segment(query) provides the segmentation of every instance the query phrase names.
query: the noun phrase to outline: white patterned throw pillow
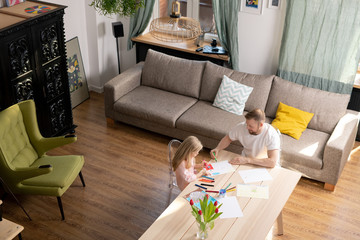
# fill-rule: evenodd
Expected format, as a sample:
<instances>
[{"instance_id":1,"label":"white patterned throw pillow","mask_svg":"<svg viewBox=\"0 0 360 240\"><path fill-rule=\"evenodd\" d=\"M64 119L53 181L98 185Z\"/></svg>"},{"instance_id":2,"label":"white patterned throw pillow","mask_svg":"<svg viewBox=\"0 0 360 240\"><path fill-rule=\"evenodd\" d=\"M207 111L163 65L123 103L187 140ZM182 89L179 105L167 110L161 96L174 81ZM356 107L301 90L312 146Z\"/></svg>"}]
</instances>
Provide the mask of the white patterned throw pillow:
<instances>
[{"instance_id":1,"label":"white patterned throw pillow","mask_svg":"<svg viewBox=\"0 0 360 240\"><path fill-rule=\"evenodd\" d=\"M246 102L253 89L253 88L242 84L235 81L231 79L224 75L213 104L213 106L220 108L226 111L234 113L238 115L242 115L245 107Z\"/></svg>"}]
</instances>

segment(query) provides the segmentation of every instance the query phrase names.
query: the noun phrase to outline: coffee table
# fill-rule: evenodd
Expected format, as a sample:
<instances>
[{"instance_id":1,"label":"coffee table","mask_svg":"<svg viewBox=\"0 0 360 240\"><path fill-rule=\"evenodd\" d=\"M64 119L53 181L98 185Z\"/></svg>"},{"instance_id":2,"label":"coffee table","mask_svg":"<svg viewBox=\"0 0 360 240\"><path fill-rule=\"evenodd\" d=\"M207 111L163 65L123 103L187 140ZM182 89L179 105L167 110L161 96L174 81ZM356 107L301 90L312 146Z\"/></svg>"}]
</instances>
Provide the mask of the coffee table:
<instances>
[{"instance_id":1,"label":"coffee table","mask_svg":"<svg viewBox=\"0 0 360 240\"><path fill-rule=\"evenodd\" d=\"M238 202L243 212L244 217L223 219L217 218L215 221L215 226L209 233L209 239L264 239L277 219L279 234L283 234L282 219L282 210L284 206L298 182L302 174L279 167L277 168L267 169L273 179L269 181L265 181L252 184L269 186L269 199L261 199L241 197L237 197ZM191 213L191 208L187 200L183 197L198 189L194 184L201 182L195 181L187 186L140 238L144 240L153 239L195 239L197 228L195 219ZM225 174L214 176L215 180L214 189L219 189L224 188L231 182L233 185L244 182L238 172L240 170L258 168L257 166L249 165L240 165L242 166L233 165L235 171ZM236 154L226 151L220 151L218 161L231 160ZM236 196L236 191L226 193L228 196ZM211 196L217 197L217 193L210 193Z\"/></svg>"}]
</instances>

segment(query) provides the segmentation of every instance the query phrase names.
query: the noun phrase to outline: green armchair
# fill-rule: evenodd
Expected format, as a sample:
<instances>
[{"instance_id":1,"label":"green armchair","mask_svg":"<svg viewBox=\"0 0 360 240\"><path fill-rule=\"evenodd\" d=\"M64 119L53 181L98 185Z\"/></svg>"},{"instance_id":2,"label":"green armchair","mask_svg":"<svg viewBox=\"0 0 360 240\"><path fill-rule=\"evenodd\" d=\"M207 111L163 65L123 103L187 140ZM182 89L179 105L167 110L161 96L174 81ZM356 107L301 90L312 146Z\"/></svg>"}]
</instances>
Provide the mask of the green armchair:
<instances>
[{"instance_id":1,"label":"green armchair","mask_svg":"<svg viewBox=\"0 0 360 240\"><path fill-rule=\"evenodd\" d=\"M64 156L49 156L45 153L54 148L77 141L76 135L45 138L40 133L37 122L35 105L33 100L28 100L16 104L0 112L0 176L13 193L56 196L63 220L65 219L61 199L61 197L70 186L79 174L83 186L85 187L85 183L81 173L84 162L83 156L72 155Z\"/></svg>"}]
</instances>

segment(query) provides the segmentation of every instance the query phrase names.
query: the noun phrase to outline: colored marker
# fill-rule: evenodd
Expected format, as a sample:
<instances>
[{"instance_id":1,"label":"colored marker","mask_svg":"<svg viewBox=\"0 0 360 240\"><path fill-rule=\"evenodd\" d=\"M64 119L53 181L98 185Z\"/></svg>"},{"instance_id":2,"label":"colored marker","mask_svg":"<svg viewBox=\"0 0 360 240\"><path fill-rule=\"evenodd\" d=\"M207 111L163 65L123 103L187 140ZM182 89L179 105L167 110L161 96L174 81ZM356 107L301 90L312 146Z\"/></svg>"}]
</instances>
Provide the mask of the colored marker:
<instances>
[{"instance_id":1,"label":"colored marker","mask_svg":"<svg viewBox=\"0 0 360 240\"><path fill-rule=\"evenodd\" d=\"M211 183L216 182L213 180L203 179L199 179L199 181Z\"/></svg>"},{"instance_id":2,"label":"colored marker","mask_svg":"<svg viewBox=\"0 0 360 240\"><path fill-rule=\"evenodd\" d=\"M224 190L226 191L227 189L231 184L230 182L228 185Z\"/></svg>"},{"instance_id":3,"label":"colored marker","mask_svg":"<svg viewBox=\"0 0 360 240\"><path fill-rule=\"evenodd\" d=\"M201 185L206 186L214 187L214 185L201 183Z\"/></svg>"},{"instance_id":4,"label":"colored marker","mask_svg":"<svg viewBox=\"0 0 360 240\"><path fill-rule=\"evenodd\" d=\"M206 190L206 192L215 193L219 193L219 191L216 191Z\"/></svg>"},{"instance_id":5,"label":"colored marker","mask_svg":"<svg viewBox=\"0 0 360 240\"><path fill-rule=\"evenodd\" d=\"M227 190L227 191L231 190L237 187L235 186L232 187Z\"/></svg>"},{"instance_id":6,"label":"colored marker","mask_svg":"<svg viewBox=\"0 0 360 240\"><path fill-rule=\"evenodd\" d=\"M231 189L229 190L225 191L227 192L231 192L237 190L235 189Z\"/></svg>"},{"instance_id":7,"label":"colored marker","mask_svg":"<svg viewBox=\"0 0 360 240\"><path fill-rule=\"evenodd\" d=\"M197 184L194 185L196 186L203 189L207 190L207 188L199 185Z\"/></svg>"},{"instance_id":8,"label":"colored marker","mask_svg":"<svg viewBox=\"0 0 360 240\"><path fill-rule=\"evenodd\" d=\"M207 176L203 175L200 177L206 178L212 180L213 180L215 179Z\"/></svg>"},{"instance_id":9,"label":"colored marker","mask_svg":"<svg viewBox=\"0 0 360 240\"><path fill-rule=\"evenodd\" d=\"M213 152L214 157L216 162L217 162L217 158L216 157L215 152Z\"/></svg>"}]
</instances>

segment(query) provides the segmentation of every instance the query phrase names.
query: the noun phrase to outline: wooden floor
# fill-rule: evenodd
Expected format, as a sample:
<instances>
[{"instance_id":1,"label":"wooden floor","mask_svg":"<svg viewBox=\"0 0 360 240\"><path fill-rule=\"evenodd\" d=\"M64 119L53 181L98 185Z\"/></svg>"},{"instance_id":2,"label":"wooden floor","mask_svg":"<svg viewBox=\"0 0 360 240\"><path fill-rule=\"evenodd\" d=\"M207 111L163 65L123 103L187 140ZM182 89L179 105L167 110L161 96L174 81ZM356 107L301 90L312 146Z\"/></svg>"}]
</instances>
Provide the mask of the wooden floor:
<instances>
[{"instance_id":1,"label":"wooden floor","mask_svg":"<svg viewBox=\"0 0 360 240\"><path fill-rule=\"evenodd\" d=\"M3 216L8 219L26 227L22 234L24 240L35 239L64 239L68 240L91 239L138 239L167 206L168 196L168 184L167 145L170 138L116 122L116 127L108 127L105 120L102 94L91 93L91 98L74 109L74 123L78 125L76 132L78 138L77 142L52 151L48 154L54 155L73 154L81 154L85 156L85 164L82 172L86 183L86 188L82 186L79 178L74 183L62 197L66 220L62 221L55 197L17 195L19 199L34 220L30 221L9 195L3 202ZM360 239L360 144L356 142L351 158L346 165L334 192L324 191L322 183L302 178L287 203L283 211L284 229L284 236L276 236L276 224L266 239ZM208 150L204 150L197 159L208 158Z\"/></svg>"}]
</instances>

